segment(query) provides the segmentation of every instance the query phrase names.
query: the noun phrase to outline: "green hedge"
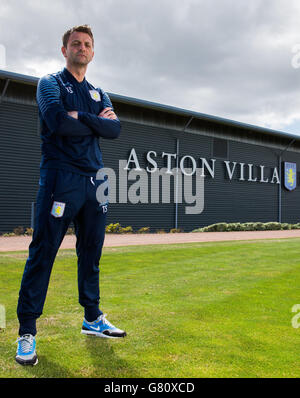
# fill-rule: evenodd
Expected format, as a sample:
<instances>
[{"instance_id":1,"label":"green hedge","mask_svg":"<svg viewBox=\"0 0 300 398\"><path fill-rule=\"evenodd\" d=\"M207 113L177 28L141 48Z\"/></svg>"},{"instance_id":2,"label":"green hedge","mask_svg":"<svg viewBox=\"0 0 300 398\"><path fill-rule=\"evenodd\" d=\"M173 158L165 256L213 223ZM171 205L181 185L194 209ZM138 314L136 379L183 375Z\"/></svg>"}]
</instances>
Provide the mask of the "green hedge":
<instances>
[{"instance_id":1,"label":"green hedge","mask_svg":"<svg viewBox=\"0 0 300 398\"><path fill-rule=\"evenodd\" d=\"M106 226L106 233L115 233L120 234L133 233L133 230L131 226L123 227L122 227L120 223L112 223Z\"/></svg>"},{"instance_id":2,"label":"green hedge","mask_svg":"<svg viewBox=\"0 0 300 398\"><path fill-rule=\"evenodd\" d=\"M268 222L264 223L260 222L256 222L234 223L229 223L222 222L199 228L195 229L191 232L218 232L241 231L254 231L277 230L283 230L300 229L300 223L293 224L274 222Z\"/></svg>"},{"instance_id":3,"label":"green hedge","mask_svg":"<svg viewBox=\"0 0 300 398\"><path fill-rule=\"evenodd\" d=\"M259 222L231 223L220 222L205 227L192 230L192 232L218 232L241 231L253 231L276 230L283 230L300 229L300 222L293 224L274 222L269 222L265 223ZM121 234L126 234L137 233L141 234L150 233L150 227L143 227L135 231L133 229L131 226L122 227L120 223L112 223L106 226L106 233ZM21 225L11 232L0 234L2 236L32 235L33 231L30 227L25 229ZM162 229L158 229L155 231L157 234L166 233L175 233L184 232L184 230L180 228L173 228L168 231ZM75 233L73 228L69 228L66 234L73 234Z\"/></svg>"}]
</instances>

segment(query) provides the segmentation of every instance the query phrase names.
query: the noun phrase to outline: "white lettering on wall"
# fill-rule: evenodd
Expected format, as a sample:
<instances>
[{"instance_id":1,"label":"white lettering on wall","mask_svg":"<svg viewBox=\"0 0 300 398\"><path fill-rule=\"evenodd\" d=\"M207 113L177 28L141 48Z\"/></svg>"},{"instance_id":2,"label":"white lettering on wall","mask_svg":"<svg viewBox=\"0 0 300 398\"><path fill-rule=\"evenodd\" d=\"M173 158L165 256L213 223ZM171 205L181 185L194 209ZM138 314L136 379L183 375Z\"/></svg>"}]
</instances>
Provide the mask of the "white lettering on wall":
<instances>
[{"instance_id":1,"label":"white lettering on wall","mask_svg":"<svg viewBox=\"0 0 300 398\"><path fill-rule=\"evenodd\" d=\"M229 180L239 179L237 180L242 181L265 183L280 184L280 180L277 167L272 168L269 176L265 165L255 165L251 163L245 164L247 163L225 160L223 162L225 166L225 173ZM176 153L163 152L159 155L156 151L150 150L146 154L147 165L145 169L148 173L154 174L158 171L161 176L163 172L169 175L175 175L178 171L174 162L178 159ZM190 155L183 155L179 162L179 169L183 175L192 176L195 174L198 167L201 172L201 177L209 177L213 179L215 178L216 168L216 159L207 159L203 157L199 157L198 164L194 157ZM131 170L132 168L136 171L142 171L137 154L134 148L131 149L126 165L125 165L124 170ZM159 168L156 160L159 156L163 159L166 159L166 166L168 167ZM125 186L123 192L125 192Z\"/></svg>"},{"instance_id":2,"label":"white lettering on wall","mask_svg":"<svg viewBox=\"0 0 300 398\"><path fill-rule=\"evenodd\" d=\"M215 163L216 159L210 159L210 160L212 163L211 167L208 162L205 158L200 158L201 162L202 162L200 167L201 167L203 171L202 172L202 177L205 177L205 170L206 168L212 178L214 178L215 174Z\"/></svg>"},{"instance_id":3,"label":"white lettering on wall","mask_svg":"<svg viewBox=\"0 0 300 398\"><path fill-rule=\"evenodd\" d=\"M231 170L230 167L230 163L232 162L228 161L224 161L229 179L232 180L232 179L236 166L237 163L235 162L233 162L233 166Z\"/></svg>"},{"instance_id":4,"label":"white lettering on wall","mask_svg":"<svg viewBox=\"0 0 300 398\"><path fill-rule=\"evenodd\" d=\"M177 156L176 153L167 153L163 152L162 154L162 158L165 158L163 157L167 156L167 169L166 173L168 174L172 174L171 167L172 169L172 163L171 165L172 159L173 156L175 160Z\"/></svg>"},{"instance_id":5,"label":"white lettering on wall","mask_svg":"<svg viewBox=\"0 0 300 398\"><path fill-rule=\"evenodd\" d=\"M134 148L133 147L130 153L128 161L126 167L125 166L124 170L128 170L130 169L129 165L132 163L136 164L135 165L135 170L137 171L141 171L142 169L140 168L136 152Z\"/></svg>"}]
</instances>

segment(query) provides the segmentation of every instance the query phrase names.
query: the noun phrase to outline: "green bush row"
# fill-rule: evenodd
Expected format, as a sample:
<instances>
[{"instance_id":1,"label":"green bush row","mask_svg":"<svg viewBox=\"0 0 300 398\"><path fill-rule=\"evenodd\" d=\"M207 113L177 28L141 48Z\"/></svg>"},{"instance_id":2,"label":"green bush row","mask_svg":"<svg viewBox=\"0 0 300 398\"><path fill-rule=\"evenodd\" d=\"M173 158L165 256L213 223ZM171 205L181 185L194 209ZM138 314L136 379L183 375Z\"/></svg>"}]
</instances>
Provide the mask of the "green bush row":
<instances>
[{"instance_id":1,"label":"green bush row","mask_svg":"<svg viewBox=\"0 0 300 398\"><path fill-rule=\"evenodd\" d=\"M150 227L142 227L135 231L133 229L131 226L122 227L120 223L112 223L106 226L106 233L123 234L137 233L140 234L150 233ZM12 236L33 235L33 228L25 228L21 226L17 226L19 227L14 228L13 232L4 233L0 236L7 237ZM174 233L183 232L183 230L179 228L172 228L169 232ZM67 235L71 235L75 233L74 228L68 228ZM163 229L157 229L155 232L159 234L168 233Z\"/></svg>"},{"instance_id":2,"label":"green bush row","mask_svg":"<svg viewBox=\"0 0 300 398\"><path fill-rule=\"evenodd\" d=\"M272 222L268 222L264 223L260 222L231 223L220 222L211 225L195 229L191 232L219 232L242 231L256 231L279 230L283 230L300 229L300 223L291 224L287 223ZM125 234L136 233L141 234L146 233L150 233L150 227L143 227L135 231L133 230L132 226L122 227L120 223L112 223L106 226L106 233L121 234ZM2 234L2 236L9 236L32 235L34 229L30 228L25 228L21 226L17 226L12 232ZM155 231L157 234L170 233L174 233L185 232L180 228L173 228L168 231L162 229L158 229ZM75 234L74 228L68 228L67 235Z\"/></svg>"},{"instance_id":3,"label":"green bush row","mask_svg":"<svg viewBox=\"0 0 300 398\"><path fill-rule=\"evenodd\" d=\"M123 234L130 233L134 233L132 226L122 227L120 223L116 223L114 224L112 223L106 226L106 233L114 233ZM139 229L134 232L140 234L150 233L150 227L143 227ZM173 228L168 232L172 233L176 233L183 232L183 230L179 228ZM166 233L168 233L163 229L157 229L155 232L159 234Z\"/></svg>"},{"instance_id":4,"label":"green bush row","mask_svg":"<svg viewBox=\"0 0 300 398\"><path fill-rule=\"evenodd\" d=\"M200 228L195 229L191 232L219 232L242 231L256 231L279 230L283 230L300 229L300 223L292 224L287 223L271 222L265 222L267 223L260 222L256 222L234 223L229 223L222 222L216 223L211 225Z\"/></svg>"}]
</instances>

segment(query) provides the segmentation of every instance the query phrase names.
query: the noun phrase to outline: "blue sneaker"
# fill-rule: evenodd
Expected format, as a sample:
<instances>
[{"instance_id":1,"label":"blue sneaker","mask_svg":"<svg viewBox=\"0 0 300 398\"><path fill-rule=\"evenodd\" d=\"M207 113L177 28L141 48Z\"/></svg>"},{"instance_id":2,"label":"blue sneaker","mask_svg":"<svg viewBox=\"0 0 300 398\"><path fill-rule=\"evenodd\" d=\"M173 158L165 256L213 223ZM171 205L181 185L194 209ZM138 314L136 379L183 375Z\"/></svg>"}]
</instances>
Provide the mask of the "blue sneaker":
<instances>
[{"instance_id":1,"label":"blue sneaker","mask_svg":"<svg viewBox=\"0 0 300 398\"><path fill-rule=\"evenodd\" d=\"M93 335L98 337L111 338L117 338L124 337L126 336L126 332L117 328L110 323L106 318L106 314L103 314L98 317L96 321L92 322L88 322L84 319L81 332L83 334L89 335Z\"/></svg>"},{"instance_id":2,"label":"blue sneaker","mask_svg":"<svg viewBox=\"0 0 300 398\"><path fill-rule=\"evenodd\" d=\"M30 334L25 334L17 339L18 346L17 349L16 356L15 358L18 363L22 365L35 365L38 363L38 359L35 348L36 348L36 344L35 337Z\"/></svg>"}]
</instances>

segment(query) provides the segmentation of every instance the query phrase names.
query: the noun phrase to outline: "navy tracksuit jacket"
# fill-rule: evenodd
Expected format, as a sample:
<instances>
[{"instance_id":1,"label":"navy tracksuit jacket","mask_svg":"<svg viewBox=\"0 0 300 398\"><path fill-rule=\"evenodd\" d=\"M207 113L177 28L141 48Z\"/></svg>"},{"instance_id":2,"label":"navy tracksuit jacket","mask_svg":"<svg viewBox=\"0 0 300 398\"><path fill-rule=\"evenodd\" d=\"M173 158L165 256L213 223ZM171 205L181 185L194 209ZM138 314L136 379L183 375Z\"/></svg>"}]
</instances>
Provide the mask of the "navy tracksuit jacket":
<instances>
[{"instance_id":1,"label":"navy tracksuit jacket","mask_svg":"<svg viewBox=\"0 0 300 398\"><path fill-rule=\"evenodd\" d=\"M103 167L102 156L99 144L99 138L115 139L119 136L121 129L120 121L107 119L98 116L102 109L112 106L109 96L100 89L94 87L84 79L80 84L65 67L61 72L45 76L39 80L37 91L37 100L41 124L42 156L40 167L39 191L37 195L34 230L20 288L17 312L20 324L19 335L27 333L36 334L36 320L42 313L53 263L60 245L71 222L73 221L77 238L76 249L78 260L78 281L79 301L85 310L85 316L88 321L93 321L102 313L99 308L99 264L104 238L108 202L98 203L96 196L97 187L105 181L96 179L96 172ZM78 111L78 119L68 116L67 111Z\"/></svg>"}]
</instances>

